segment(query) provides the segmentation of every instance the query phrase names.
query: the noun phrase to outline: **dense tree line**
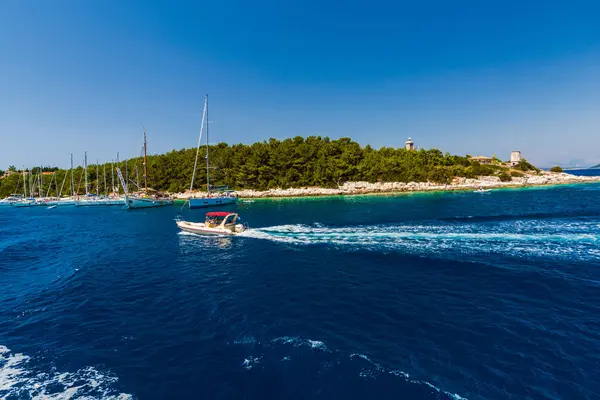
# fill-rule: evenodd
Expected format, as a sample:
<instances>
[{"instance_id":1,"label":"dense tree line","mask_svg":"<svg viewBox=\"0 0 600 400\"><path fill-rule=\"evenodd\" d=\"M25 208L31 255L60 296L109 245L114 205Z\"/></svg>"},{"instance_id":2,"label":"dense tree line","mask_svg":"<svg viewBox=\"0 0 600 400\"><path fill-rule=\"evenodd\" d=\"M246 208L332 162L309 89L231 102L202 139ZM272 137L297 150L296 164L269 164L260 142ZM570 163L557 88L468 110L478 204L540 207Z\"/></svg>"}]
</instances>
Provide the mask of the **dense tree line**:
<instances>
[{"instance_id":1,"label":"dense tree line","mask_svg":"<svg viewBox=\"0 0 600 400\"><path fill-rule=\"evenodd\" d=\"M474 178L485 175L499 175L503 180L511 179L508 169L498 164L499 160L493 165L483 165L464 156L445 154L436 149L422 149L410 151L403 148L382 148L377 150L368 145L364 147L348 138L334 139L312 136L307 138L297 137L281 141L273 139L248 145L240 144L230 146L224 143L211 146L209 150L211 185L226 185L235 189L249 188L262 190L279 187L285 188L310 186L335 187L347 181L377 181L418 182L429 181L448 184L455 177L467 177ZM148 156L148 187L169 192L180 192L189 189L197 149L182 149L169 152L165 154ZM139 157L126 161L88 166L89 192L103 194L111 191L114 173L115 187L120 185L113 168L118 167L127 178L130 190L136 190L136 186L144 187L143 160ZM62 195L72 194L71 179L77 193L85 193L83 168L78 167L72 173L54 168L43 168L42 187L54 194L63 186ZM0 180L0 195L5 196L13 192L22 193L22 177L17 173ZM194 189L206 188L205 148L200 151ZM28 184L39 175L39 167L35 167L26 178ZM524 171L536 168L524 160L517 168Z\"/></svg>"}]
</instances>

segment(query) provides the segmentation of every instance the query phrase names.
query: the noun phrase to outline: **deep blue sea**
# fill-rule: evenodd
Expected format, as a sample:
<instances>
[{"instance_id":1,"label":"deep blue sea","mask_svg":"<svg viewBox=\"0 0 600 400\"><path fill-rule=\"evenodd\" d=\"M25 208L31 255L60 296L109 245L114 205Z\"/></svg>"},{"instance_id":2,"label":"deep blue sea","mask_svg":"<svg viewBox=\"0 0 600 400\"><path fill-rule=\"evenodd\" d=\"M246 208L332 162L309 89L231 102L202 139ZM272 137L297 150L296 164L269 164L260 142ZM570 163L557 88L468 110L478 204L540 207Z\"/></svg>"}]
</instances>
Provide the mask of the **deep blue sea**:
<instances>
[{"instance_id":1,"label":"deep blue sea","mask_svg":"<svg viewBox=\"0 0 600 400\"><path fill-rule=\"evenodd\" d=\"M0 208L0 399L66 399L70 398L159 399L587 399L600 398L600 184L493 191L484 195L471 192L259 201L238 204L237 209L253 229L240 238L210 238L178 233L174 217L202 221L204 212L173 207L130 211L114 208Z\"/></svg>"}]
</instances>

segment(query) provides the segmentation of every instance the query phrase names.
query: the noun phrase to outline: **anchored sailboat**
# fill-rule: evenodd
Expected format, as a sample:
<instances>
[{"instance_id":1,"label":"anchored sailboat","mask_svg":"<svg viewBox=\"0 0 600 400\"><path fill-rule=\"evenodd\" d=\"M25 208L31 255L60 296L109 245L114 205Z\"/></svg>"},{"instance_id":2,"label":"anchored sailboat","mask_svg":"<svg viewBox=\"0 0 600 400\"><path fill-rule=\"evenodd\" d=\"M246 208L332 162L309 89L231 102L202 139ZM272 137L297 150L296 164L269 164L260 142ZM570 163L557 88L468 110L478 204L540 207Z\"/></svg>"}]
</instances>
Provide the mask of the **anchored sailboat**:
<instances>
[{"instance_id":1,"label":"anchored sailboat","mask_svg":"<svg viewBox=\"0 0 600 400\"><path fill-rule=\"evenodd\" d=\"M126 208L131 209L158 207L173 204L173 200L165 197L159 197L158 195L148 196L147 175L148 177L147 160L147 149L146 132L144 129L144 143L143 150L144 164L143 162L144 170L144 196L128 196L128 186L125 181L119 168L116 169L123 188L125 192L125 204Z\"/></svg>"},{"instance_id":2,"label":"anchored sailboat","mask_svg":"<svg viewBox=\"0 0 600 400\"><path fill-rule=\"evenodd\" d=\"M237 203L237 198L232 195L231 192L222 190L217 195L211 195L210 175L209 148L208 110L208 95L206 95L205 100L200 132L198 141L197 150L192 178L190 187L190 191L193 190L196 171L201 144L203 129L206 122L206 157L207 191L207 195L204 197L189 197L189 209L210 207L233 204Z\"/></svg>"}]
</instances>

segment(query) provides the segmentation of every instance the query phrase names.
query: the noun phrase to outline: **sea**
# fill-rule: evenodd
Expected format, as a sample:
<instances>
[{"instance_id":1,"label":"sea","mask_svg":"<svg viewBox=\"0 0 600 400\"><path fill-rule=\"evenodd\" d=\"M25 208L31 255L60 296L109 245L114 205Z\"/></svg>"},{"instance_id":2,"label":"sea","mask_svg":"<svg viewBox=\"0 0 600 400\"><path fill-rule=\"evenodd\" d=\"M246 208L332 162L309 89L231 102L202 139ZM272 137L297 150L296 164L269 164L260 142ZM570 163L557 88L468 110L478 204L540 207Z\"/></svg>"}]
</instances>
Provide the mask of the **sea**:
<instances>
[{"instance_id":1,"label":"sea","mask_svg":"<svg viewBox=\"0 0 600 400\"><path fill-rule=\"evenodd\" d=\"M127 211L117 207L0 208L0 399L539 399L600 399L600 183L495 190L485 194L470 192L413 194L390 196L348 196L249 201L225 210L236 210L252 229L237 237L204 237L178 232L174 218L203 221L203 210L190 210L182 204L153 209Z\"/></svg>"}]
</instances>

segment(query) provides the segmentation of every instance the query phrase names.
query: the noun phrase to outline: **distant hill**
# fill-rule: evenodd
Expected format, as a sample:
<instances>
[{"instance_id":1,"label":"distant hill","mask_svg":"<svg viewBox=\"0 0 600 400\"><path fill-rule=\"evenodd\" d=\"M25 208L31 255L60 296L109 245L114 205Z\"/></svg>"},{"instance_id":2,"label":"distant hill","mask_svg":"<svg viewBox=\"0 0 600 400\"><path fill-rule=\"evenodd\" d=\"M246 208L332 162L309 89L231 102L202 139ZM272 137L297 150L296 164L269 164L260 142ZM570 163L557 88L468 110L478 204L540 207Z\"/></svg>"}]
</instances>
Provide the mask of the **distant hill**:
<instances>
[{"instance_id":1,"label":"distant hill","mask_svg":"<svg viewBox=\"0 0 600 400\"><path fill-rule=\"evenodd\" d=\"M600 164L596 165L588 168L591 169L600 169Z\"/></svg>"}]
</instances>

